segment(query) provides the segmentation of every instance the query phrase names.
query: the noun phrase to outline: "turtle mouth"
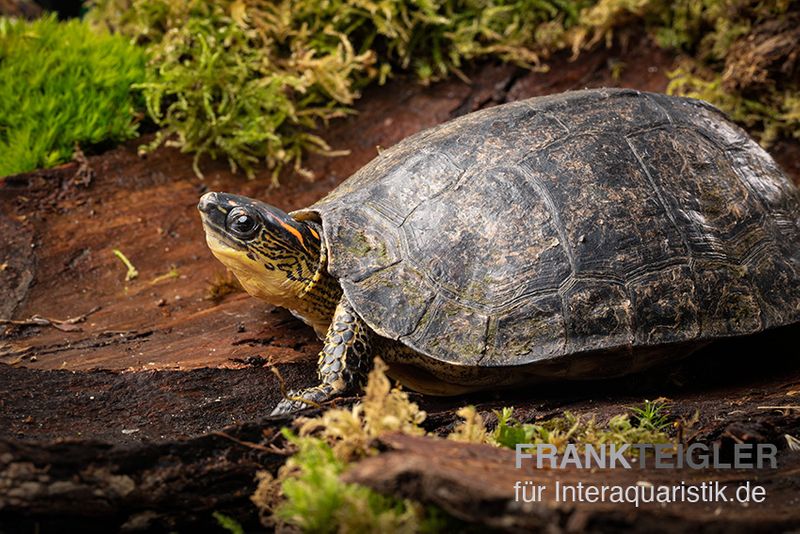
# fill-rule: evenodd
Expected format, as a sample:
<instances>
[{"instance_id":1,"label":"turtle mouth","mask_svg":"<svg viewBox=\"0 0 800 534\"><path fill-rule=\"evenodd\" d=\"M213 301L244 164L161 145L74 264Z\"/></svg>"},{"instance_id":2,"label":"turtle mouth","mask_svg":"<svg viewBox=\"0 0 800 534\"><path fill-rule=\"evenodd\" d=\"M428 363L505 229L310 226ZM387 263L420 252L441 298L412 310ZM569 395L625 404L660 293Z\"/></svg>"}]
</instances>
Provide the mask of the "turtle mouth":
<instances>
[{"instance_id":1,"label":"turtle mouth","mask_svg":"<svg viewBox=\"0 0 800 534\"><path fill-rule=\"evenodd\" d=\"M217 259L230 268L243 267L247 251L243 246L212 232L206 232L206 243L212 253Z\"/></svg>"},{"instance_id":2,"label":"turtle mouth","mask_svg":"<svg viewBox=\"0 0 800 534\"><path fill-rule=\"evenodd\" d=\"M226 227L226 219L228 215L229 209L221 204L216 193L210 192L202 196L197 206L200 213L201 219L206 236L206 241L211 249L221 251L226 249L241 250L246 250L247 246L240 240L230 234Z\"/></svg>"},{"instance_id":3,"label":"turtle mouth","mask_svg":"<svg viewBox=\"0 0 800 534\"><path fill-rule=\"evenodd\" d=\"M211 250L228 248L238 250L242 250L247 248L245 244L242 243L228 233L225 229L204 218L203 221L204 228L206 235L206 239L208 246L213 249Z\"/></svg>"}]
</instances>

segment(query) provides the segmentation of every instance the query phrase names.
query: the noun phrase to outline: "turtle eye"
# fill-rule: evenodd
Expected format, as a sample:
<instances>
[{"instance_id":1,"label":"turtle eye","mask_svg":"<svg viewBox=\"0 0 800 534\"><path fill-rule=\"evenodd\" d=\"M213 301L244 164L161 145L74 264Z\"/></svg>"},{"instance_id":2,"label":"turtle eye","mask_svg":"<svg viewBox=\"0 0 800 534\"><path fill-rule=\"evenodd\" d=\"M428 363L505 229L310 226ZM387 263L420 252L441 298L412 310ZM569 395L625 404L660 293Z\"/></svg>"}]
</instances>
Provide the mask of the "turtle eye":
<instances>
[{"instance_id":1,"label":"turtle eye","mask_svg":"<svg viewBox=\"0 0 800 534\"><path fill-rule=\"evenodd\" d=\"M227 221L227 226L229 231L238 237L245 239L251 238L256 232L258 228L258 224L257 220L243 209L234 209L228 214Z\"/></svg>"}]
</instances>

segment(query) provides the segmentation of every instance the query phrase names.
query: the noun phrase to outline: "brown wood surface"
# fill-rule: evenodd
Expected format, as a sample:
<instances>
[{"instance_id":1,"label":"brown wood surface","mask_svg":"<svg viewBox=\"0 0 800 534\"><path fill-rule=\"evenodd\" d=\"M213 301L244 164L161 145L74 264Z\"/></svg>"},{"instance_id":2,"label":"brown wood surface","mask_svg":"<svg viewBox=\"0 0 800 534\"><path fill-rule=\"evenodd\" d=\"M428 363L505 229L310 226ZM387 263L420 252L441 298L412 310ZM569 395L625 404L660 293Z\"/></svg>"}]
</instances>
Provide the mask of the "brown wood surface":
<instances>
[{"instance_id":1,"label":"brown wood surface","mask_svg":"<svg viewBox=\"0 0 800 534\"><path fill-rule=\"evenodd\" d=\"M554 527L575 532L632 529L653 532L739 531L744 532L785 530L800 525L800 511L797 506L797 497L800 490L800 454L785 452L777 458L780 469L749 470L707 469L697 470L640 468L632 460L631 469L585 469L573 467L537 469L533 464L525 463L521 469L515 468L515 452L509 449L462 443L436 438L391 434L380 440L389 450L378 456L365 459L348 470L343 477L347 481L366 485L380 492L413 498L438 506L459 519L503 531L542 530ZM662 504L650 502L611 503L610 488L604 502L596 495L569 493L557 499L557 483L562 486L604 487L620 486L630 493L629 487L650 485L654 487L709 484L708 502ZM764 487L766 497L763 503L735 502L737 487ZM515 485L527 482L544 486L540 500L523 501L515 491ZM724 502L716 495L714 483L724 486Z\"/></svg>"}]
</instances>

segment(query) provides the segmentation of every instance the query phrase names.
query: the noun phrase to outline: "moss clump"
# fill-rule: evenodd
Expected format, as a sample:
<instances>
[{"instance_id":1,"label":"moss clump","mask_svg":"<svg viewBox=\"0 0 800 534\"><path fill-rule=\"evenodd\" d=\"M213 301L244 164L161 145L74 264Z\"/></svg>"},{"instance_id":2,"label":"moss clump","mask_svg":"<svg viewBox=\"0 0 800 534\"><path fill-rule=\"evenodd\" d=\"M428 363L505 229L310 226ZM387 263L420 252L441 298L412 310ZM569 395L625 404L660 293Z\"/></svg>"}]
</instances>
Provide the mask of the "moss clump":
<instances>
[{"instance_id":1,"label":"moss clump","mask_svg":"<svg viewBox=\"0 0 800 534\"><path fill-rule=\"evenodd\" d=\"M284 435L297 451L280 470L277 481L265 473L260 474L259 486L252 499L262 513L266 526L290 525L305 532L331 533L340 532L424 532L437 531L440 520L437 513L429 516L424 507L412 501L383 496L366 487L342 482L340 476L345 469L347 463L338 457L331 446L324 439L307 436L301 438L284 429Z\"/></svg>"},{"instance_id":2,"label":"moss clump","mask_svg":"<svg viewBox=\"0 0 800 534\"><path fill-rule=\"evenodd\" d=\"M76 143L84 146L125 140L136 136L135 108L136 101L130 90L131 85L144 80L145 58L143 51L130 44L122 37L94 31L86 24L78 21L58 22L53 15L31 22L0 17L0 142L0 177L54 165L71 160Z\"/></svg>"},{"instance_id":3,"label":"moss clump","mask_svg":"<svg viewBox=\"0 0 800 534\"><path fill-rule=\"evenodd\" d=\"M319 0L264 2L253 0L178 0L97 0L88 17L96 24L110 28L147 47L151 60L146 83L141 85L151 117L163 128L150 149L164 142L194 153L196 173L200 156L226 157L233 169L242 168L251 177L258 161L264 158L276 181L280 170L288 164L302 175L309 175L300 165L305 152L333 153L322 138L310 132L320 124L349 112L362 87L372 81L382 82L396 70L412 70L424 84L453 74L465 78L460 69L465 61L487 55L535 68L551 50L563 45L566 28L576 23L580 8L590 2L535 0L417 2L406 0L361 1Z\"/></svg>"},{"instance_id":4,"label":"moss clump","mask_svg":"<svg viewBox=\"0 0 800 534\"><path fill-rule=\"evenodd\" d=\"M151 116L163 129L150 148L166 143L195 154L195 171L202 155L227 158L233 169L242 168L251 177L259 161L265 160L275 182L281 169L289 165L300 175L311 176L300 164L306 152L335 153L322 138L312 132L321 124L348 113L366 83L382 83L396 71L412 71L423 84L452 75L466 79L461 70L466 61L489 56L530 68L545 69L544 61L555 51L571 48L574 55L604 43L625 42L630 35L648 31L660 46L683 53L698 66L675 74L674 93L702 95L763 135L765 142L780 134L797 132L797 84L778 81L793 79L797 23L789 19L790 2L747 0L681 0L669 3L652 0L413 0L314 0L265 2L258 0L96 0L88 17L96 24L110 28L147 47L152 59L143 90ZM764 100L731 81L747 76L767 81L768 97ZM754 34L764 37L737 71L735 61ZM710 69L711 76L699 75L699 68Z\"/></svg>"},{"instance_id":5,"label":"moss clump","mask_svg":"<svg viewBox=\"0 0 800 534\"><path fill-rule=\"evenodd\" d=\"M389 432L400 432L411 435L424 435L425 431L420 426L427 414L408 398L407 394L398 387L392 387L385 373L388 366L377 357L369 376L362 401L356 404L350 409L331 408L326 411L318 418L300 418L297 422L301 436L317 435L331 443L336 456L344 461L350 461L374 453L373 442L379 435Z\"/></svg>"},{"instance_id":6,"label":"moss clump","mask_svg":"<svg viewBox=\"0 0 800 534\"><path fill-rule=\"evenodd\" d=\"M295 451L275 477L266 472L259 473L259 483L252 499L259 509L263 524L272 528L288 525L307 532L428 532L463 531L464 525L434 507L425 507L413 501L383 496L366 487L342 482L339 478L349 463L377 453L374 439L385 432L401 432L414 435L426 434L420 426L427 415L400 389L392 386L385 374L387 366L378 358L369 376L363 399L350 409L331 408L317 418L299 418L295 423L298 427L297 435L284 428L282 432L288 443Z\"/></svg>"},{"instance_id":7,"label":"moss clump","mask_svg":"<svg viewBox=\"0 0 800 534\"><path fill-rule=\"evenodd\" d=\"M280 6L265 5L263 10L249 13L242 3L216 2L203 5L203 15L188 14L180 26L172 28L149 48L152 60L147 82L141 85L150 114L162 128L151 148L165 142L195 154L195 171L199 174L198 160L203 155L227 157L233 170L241 166L250 176L258 159L266 157L275 177L283 165L292 164L297 172L306 174L300 165L304 152L333 153L323 139L308 132L319 123L342 115L358 95L351 82L353 72L365 70L372 62L372 53L356 53L345 36L330 28L296 28L284 25ZM310 31L320 35L307 42L296 42L296 31Z\"/></svg>"},{"instance_id":8,"label":"moss clump","mask_svg":"<svg viewBox=\"0 0 800 534\"><path fill-rule=\"evenodd\" d=\"M647 401L640 407L632 408L629 413L615 415L604 425L597 424L595 417L583 418L566 411L562 417L558 417L539 423L522 424L512 417L513 410L507 407L496 413L498 424L490 436L490 441L500 446L512 448L521 443L554 445L561 453L567 444L587 445L669 443L673 441L666 432L669 422L664 412L666 407L663 400L653 402Z\"/></svg>"},{"instance_id":9,"label":"moss clump","mask_svg":"<svg viewBox=\"0 0 800 534\"><path fill-rule=\"evenodd\" d=\"M671 80L667 92L708 101L729 114L731 119L742 125L757 136L762 144L768 146L781 136L787 135L800 139L800 87L785 89L773 87L762 88L760 94L751 96L746 92L725 90L723 75L690 60L686 59L678 68L670 73Z\"/></svg>"},{"instance_id":10,"label":"moss clump","mask_svg":"<svg viewBox=\"0 0 800 534\"><path fill-rule=\"evenodd\" d=\"M685 0L678 3L678 8L669 21L670 26L662 26L657 34L660 44L677 48L686 54L677 70L670 73L671 81L667 92L704 99L730 114L733 120L745 126L767 146L782 134L800 137L800 87L798 81L800 62L796 50L800 35L800 14L792 11L790 2L781 1L763 2L751 0L706 0L696 3Z\"/></svg>"},{"instance_id":11,"label":"moss clump","mask_svg":"<svg viewBox=\"0 0 800 534\"><path fill-rule=\"evenodd\" d=\"M343 483L339 478L348 463L376 452L373 446L374 438L384 432L400 431L412 434L424 434L419 425L426 416L400 389L392 388L385 374L386 365L376 358L374 370L370 373L363 400L351 409L329 409L319 417L298 419L298 436L284 428L283 435L296 451L279 471L277 479L265 472L259 473L259 485L252 499L261 512L262 520L269 527L287 524L308 532L415 532L436 531L441 519L440 514L429 511L417 503L383 496L363 486Z\"/></svg>"},{"instance_id":12,"label":"moss clump","mask_svg":"<svg viewBox=\"0 0 800 534\"><path fill-rule=\"evenodd\" d=\"M790 2L783 0L766 1L752 0L682 0L667 3L654 0L600 0L592 6L583 10L571 38L574 53L604 41L608 44L620 31L623 38L627 29L644 27L660 47L678 52L682 55L679 68L668 74L672 80L666 92L706 100L729 114L733 120L745 126L766 145L783 135L800 136L800 85L798 81L800 62L796 50L800 37L800 16Z\"/></svg>"}]
</instances>

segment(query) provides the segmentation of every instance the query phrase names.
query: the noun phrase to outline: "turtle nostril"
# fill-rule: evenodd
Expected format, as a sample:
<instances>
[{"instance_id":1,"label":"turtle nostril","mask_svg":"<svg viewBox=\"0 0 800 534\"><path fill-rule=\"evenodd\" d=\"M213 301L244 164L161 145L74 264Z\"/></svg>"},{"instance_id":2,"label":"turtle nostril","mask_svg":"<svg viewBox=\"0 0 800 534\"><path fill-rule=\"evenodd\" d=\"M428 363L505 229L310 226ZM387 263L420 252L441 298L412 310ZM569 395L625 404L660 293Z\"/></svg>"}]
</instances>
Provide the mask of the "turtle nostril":
<instances>
[{"instance_id":1,"label":"turtle nostril","mask_svg":"<svg viewBox=\"0 0 800 534\"><path fill-rule=\"evenodd\" d=\"M200 199L198 206L198 210L202 212L207 213L216 205L218 204L217 199L216 193L212 192L208 192L203 195Z\"/></svg>"}]
</instances>

